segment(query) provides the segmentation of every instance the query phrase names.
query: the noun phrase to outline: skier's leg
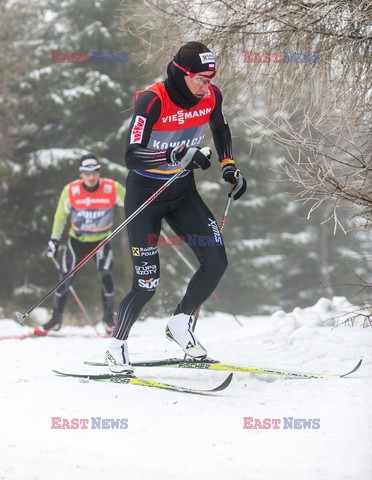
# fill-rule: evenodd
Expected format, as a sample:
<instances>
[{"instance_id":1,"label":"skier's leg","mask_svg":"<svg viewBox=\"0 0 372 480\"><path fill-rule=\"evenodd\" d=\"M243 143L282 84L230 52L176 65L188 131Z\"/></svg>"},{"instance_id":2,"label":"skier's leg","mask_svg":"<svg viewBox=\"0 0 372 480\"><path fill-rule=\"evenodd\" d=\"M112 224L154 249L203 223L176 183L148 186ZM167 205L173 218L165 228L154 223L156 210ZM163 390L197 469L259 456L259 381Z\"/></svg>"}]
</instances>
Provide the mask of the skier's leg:
<instances>
[{"instance_id":1,"label":"skier's leg","mask_svg":"<svg viewBox=\"0 0 372 480\"><path fill-rule=\"evenodd\" d=\"M196 256L200 265L188 285L185 295L176 309L175 313L183 313L193 315L197 309L212 293L220 281L228 265L227 258L222 236L217 222L209 209L205 204L197 192L195 192L190 202L183 205L166 217L167 222L176 233L184 237Z\"/></svg>"},{"instance_id":2,"label":"skier's leg","mask_svg":"<svg viewBox=\"0 0 372 480\"><path fill-rule=\"evenodd\" d=\"M106 360L111 371L115 373L130 373L133 369L130 364L128 353L127 339L131 328L139 316L141 311L144 306L154 295L159 281L160 269L159 265L158 246L148 246L147 233L160 234L160 219L156 223L151 216L147 216L143 214L140 218L140 221L128 225L128 232L131 258L133 263L133 282L131 291L124 298L119 307L115 329L106 354Z\"/></svg>"},{"instance_id":3,"label":"skier's leg","mask_svg":"<svg viewBox=\"0 0 372 480\"><path fill-rule=\"evenodd\" d=\"M161 225L161 220L168 203L165 191L162 198L164 202L155 202L149 205L139 216L134 218L128 225L128 233L130 253L133 265L133 278L132 289L124 298L119 306L116 325L106 353L106 360L111 371L115 373L131 372L132 368L129 362L127 343L127 339L132 326L139 316L144 305L154 296L160 277L160 270L157 244L151 244L151 235L159 236ZM134 211L160 187L150 179L143 178L134 173L129 173L127 180L127 188L125 202L125 211L127 218Z\"/></svg>"},{"instance_id":4,"label":"skier's leg","mask_svg":"<svg viewBox=\"0 0 372 480\"><path fill-rule=\"evenodd\" d=\"M64 309L67 299L69 286L71 285L74 277L72 277L57 289L53 298L53 311L50 320L42 326L35 327L34 334L42 336L46 335L48 331L52 330L57 331L61 328L63 320L63 315ZM61 263L60 278L63 278L80 260L81 253L77 249L79 242L69 237L67 243L66 249L64 252Z\"/></svg>"},{"instance_id":5,"label":"skier's leg","mask_svg":"<svg viewBox=\"0 0 372 480\"><path fill-rule=\"evenodd\" d=\"M227 267L227 259L222 237L217 223L213 215L198 194L194 192L190 201L184 204L167 216L167 221L174 231L186 239L198 259L200 266L190 281L185 294L166 327L166 334L169 339L176 341L187 354L196 358L201 358L207 355L207 351L196 338L192 328L192 316L200 305L204 302L215 289Z\"/></svg>"},{"instance_id":6,"label":"skier's leg","mask_svg":"<svg viewBox=\"0 0 372 480\"><path fill-rule=\"evenodd\" d=\"M110 243L107 243L102 249L97 252L96 257L96 266L99 274L101 287L101 292L103 307L103 322L106 332L110 334L113 332L115 316L114 309L114 301L115 293L113 275L113 252Z\"/></svg>"},{"instance_id":7,"label":"skier's leg","mask_svg":"<svg viewBox=\"0 0 372 480\"><path fill-rule=\"evenodd\" d=\"M132 326L139 316L142 309L149 300L155 295L157 286L160 278L160 267L159 262L158 247L153 245L149 245L147 234L152 234L158 236L160 232L160 218L159 220L143 215L140 219L140 221L128 226L128 233L130 249L130 253L133 265L133 276L132 289L121 302L118 312L117 323L114 332L114 337L122 340L127 339Z\"/></svg>"}]
</instances>

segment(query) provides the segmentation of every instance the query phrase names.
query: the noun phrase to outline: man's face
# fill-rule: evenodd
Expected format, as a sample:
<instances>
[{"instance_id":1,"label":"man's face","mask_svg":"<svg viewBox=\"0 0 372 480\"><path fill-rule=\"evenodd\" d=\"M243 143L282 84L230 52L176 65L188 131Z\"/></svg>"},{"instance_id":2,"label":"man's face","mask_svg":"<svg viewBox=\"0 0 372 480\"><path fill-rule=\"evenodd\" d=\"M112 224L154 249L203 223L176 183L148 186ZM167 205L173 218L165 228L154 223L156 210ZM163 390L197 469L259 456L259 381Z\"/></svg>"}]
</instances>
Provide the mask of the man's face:
<instances>
[{"instance_id":1,"label":"man's face","mask_svg":"<svg viewBox=\"0 0 372 480\"><path fill-rule=\"evenodd\" d=\"M81 178L84 185L91 188L96 186L99 181L100 176L100 172L98 171L95 172L87 173L80 172L80 178Z\"/></svg>"},{"instance_id":2,"label":"man's face","mask_svg":"<svg viewBox=\"0 0 372 480\"><path fill-rule=\"evenodd\" d=\"M199 98L199 99L203 98L205 94L209 91L210 80L201 76L202 74L206 77L212 76L213 72L209 71L205 71L198 74L191 78L191 77L187 75L184 77L187 85L192 94Z\"/></svg>"}]
</instances>

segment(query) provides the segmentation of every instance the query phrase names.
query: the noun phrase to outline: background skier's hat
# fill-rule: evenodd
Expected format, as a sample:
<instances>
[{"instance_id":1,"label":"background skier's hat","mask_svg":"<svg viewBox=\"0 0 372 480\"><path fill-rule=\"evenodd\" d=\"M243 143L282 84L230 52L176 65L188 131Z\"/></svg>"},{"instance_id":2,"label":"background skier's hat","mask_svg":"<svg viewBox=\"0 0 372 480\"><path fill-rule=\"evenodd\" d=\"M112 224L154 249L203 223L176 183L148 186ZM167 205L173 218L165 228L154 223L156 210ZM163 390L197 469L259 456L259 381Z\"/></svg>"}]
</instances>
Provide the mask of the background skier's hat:
<instances>
[{"instance_id":1,"label":"background skier's hat","mask_svg":"<svg viewBox=\"0 0 372 480\"><path fill-rule=\"evenodd\" d=\"M80 164L79 171L82 173L90 173L99 172L100 168L100 165L96 157L92 154L87 154L83 156L82 156L80 160Z\"/></svg>"}]
</instances>

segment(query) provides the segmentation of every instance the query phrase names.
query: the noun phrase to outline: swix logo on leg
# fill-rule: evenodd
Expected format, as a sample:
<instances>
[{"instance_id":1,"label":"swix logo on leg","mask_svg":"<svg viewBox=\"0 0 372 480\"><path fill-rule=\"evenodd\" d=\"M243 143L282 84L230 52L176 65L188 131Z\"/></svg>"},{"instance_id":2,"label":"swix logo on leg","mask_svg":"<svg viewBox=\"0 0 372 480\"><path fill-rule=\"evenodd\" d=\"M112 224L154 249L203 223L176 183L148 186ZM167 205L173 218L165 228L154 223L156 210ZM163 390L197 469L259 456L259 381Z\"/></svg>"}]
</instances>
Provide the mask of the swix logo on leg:
<instances>
[{"instance_id":1,"label":"swix logo on leg","mask_svg":"<svg viewBox=\"0 0 372 480\"><path fill-rule=\"evenodd\" d=\"M209 218L207 219L209 220L208 227L209 225L212 229L216 243L217 244L223 245L222 237L218 226L216 221Z\"/></svg>"},{"instance_id":2,"label":"swix logo on leg","mask_svg":"<svg viewBox=\"0 0 372 480\"><path fill-rule=\"evenodd\" d=\"M155 278L151 278L147 280L141 279L138 280L138 284L141 288L145 288L146 289L151 290L156 288L158 284L160 279L159 278L153 279Z\"/></svg>"},{"instance_id":3,"label":"swix logo on leg","mask_svg":"<svg viewBox=\"0 0 372 480\"><path fill-rule=\"evenodd\" d=\"M141 143L143 135L144 128L146 123L146 118L141 116L137 115L131 132L130 143Z\"/></svg>"}]
</instances>

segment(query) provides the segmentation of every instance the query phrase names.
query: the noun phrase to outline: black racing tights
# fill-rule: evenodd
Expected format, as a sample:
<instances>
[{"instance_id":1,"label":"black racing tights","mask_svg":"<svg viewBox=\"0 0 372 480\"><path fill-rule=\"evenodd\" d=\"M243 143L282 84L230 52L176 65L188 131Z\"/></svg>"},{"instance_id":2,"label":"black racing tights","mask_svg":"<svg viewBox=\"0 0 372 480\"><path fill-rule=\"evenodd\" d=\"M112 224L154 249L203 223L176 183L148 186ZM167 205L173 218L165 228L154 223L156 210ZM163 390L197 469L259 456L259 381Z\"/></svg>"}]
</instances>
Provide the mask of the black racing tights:
<instances>
[{"instance_id":1,"label":"black racing tights","mask_svg":"<svg viewBox=\"0 0 372 480\"><path fill-rule=\"evenodd\" d=\"M118 339L127 339L132 326L139 316L143 306L154 296L160 277L160 270L158 248L154 241L160 234L163 218L178 236L184 237L191 247L198 260L200 265L189 283L185 294L174 313L194 314L198 307L207 299L217 286L227 267L227 258L219 228L212 214L199 195L196 189L193 172L190 172L186 177L178 179L173 183L128 224L128 232L131 256L133 264L133 282L131 291L127 294L120 304L114 336ZM166 181L142 176L132 171L128 175L126 185L125 212L127 218L153 194Z\"/></svg>"},{"instance_id":2,"label":"black racing tights","mask_svg":"<svg viewBox=\"0 0 372 480\"><path fill-rule=\"evenodd\" d=\"M114 307L114 297L115 295L113 277L113 258L111 246L108 242L103 248L96 253L95 257L96 265L99 275L101 287L101 291L104 313L108 316L112 316ZM97 246L101 242L81 242L69 236L67 243L67 247L62 258L61 271L61 277L71 270ZM53 311L62 314L64 309L68 294L68 290L74 278L75 274L57 290L54 296L53 303Z\"/></svg>"}]
</instances>

